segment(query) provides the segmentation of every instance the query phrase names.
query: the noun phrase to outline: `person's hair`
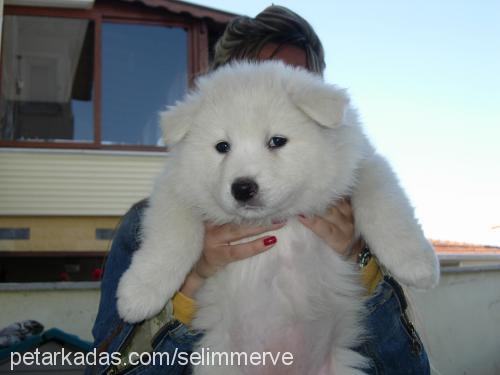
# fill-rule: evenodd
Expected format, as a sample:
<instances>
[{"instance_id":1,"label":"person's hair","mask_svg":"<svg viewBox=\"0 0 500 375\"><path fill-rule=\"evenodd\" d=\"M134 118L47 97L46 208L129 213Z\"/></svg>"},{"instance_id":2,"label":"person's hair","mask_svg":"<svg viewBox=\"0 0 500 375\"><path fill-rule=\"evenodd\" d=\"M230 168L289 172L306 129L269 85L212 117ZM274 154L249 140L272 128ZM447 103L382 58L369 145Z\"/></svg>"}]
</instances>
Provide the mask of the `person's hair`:
<instances>
[{"instance_id":1,"label":"person's hair","mask_svg":"<svg viewBox=\"0 0 500 375\"><path fill-rule=\"evenodd\" d=\"M299 15L284 7L272 5L261 12L254 18L244 16L233 19L227 26L224 33L215 45L214 57L210 69L213 70L233 60L245 59L250 60L256 59L264 46L269 43L273 43L278 46L273 55L277 53L282 46L289 45L296 46L304 50L306 54L307 68L311 71L322 75L325 68L323 47L319 38L309 23Z\"/></svg>"}]
</instances>

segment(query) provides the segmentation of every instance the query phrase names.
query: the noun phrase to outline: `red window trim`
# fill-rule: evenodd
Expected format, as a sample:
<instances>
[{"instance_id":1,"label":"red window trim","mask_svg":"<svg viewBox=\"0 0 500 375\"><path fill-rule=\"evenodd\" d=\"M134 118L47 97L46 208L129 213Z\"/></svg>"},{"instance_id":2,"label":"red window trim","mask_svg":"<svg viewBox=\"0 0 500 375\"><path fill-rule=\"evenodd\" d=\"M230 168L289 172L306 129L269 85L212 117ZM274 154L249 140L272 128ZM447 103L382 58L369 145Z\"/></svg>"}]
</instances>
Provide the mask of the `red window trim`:
<instances>
[{"instance_id":1,"label":"red window trim","mask_svg":"<svg viewBox=\"0 0 500 375\"><path fill-rule=\"evenodd\" d=\"M101 40L102 22L117 22L158 25L183 28L187 31L188 49L187 66L189 87L193 85L195 75L204 71L208 68L208 31L204 20L181 16L176 14L170 13L163 9L150 8L140 4L120 2L101 1L96 3L90 10L17 6L4 6L4 16L12 15L35 16L88 19L94 22L95 31L94 56L94 83L95 87L94 114L94 142L62 142L38 141L8 141L0 140L0 148L34 148L115 150L128 151L164 151L166 147L133 145L101 145L101 125L100 121L102 112L101 101L102 84L101 75ZM0 82L2 77L0 68Z\"/></svg>"}]
</instances>

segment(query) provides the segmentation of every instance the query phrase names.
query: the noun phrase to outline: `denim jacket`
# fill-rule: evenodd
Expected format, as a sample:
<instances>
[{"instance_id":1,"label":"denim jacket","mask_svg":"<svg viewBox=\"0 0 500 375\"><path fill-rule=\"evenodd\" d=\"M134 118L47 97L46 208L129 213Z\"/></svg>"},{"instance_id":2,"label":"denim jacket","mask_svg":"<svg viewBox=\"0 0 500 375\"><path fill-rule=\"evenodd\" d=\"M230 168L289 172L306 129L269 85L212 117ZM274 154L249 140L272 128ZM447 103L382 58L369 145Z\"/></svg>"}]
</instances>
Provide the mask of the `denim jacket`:
<instances>
[{"instance_id":1,"label":"denim jacket","mask_svg":"<svg viewBox=\"0 0 500 375\"><path fill-rule=\"evenodd\" d=\"M425 349L406 312L406 301L402 290L398 283L389 276L385 276L366 303L368 315L365 323L367 335L361 346L355 349L370 360L370 366L365 372L371 375L412 374L425 375L430 374L429 362ZM94 350L98 353L115 353L120 351L133 332L135 325L123 322L118 315L116 304L116 289L121 276L129 267L133 253L137 250L140 244L139 236L142 214L148 201L144 200L133 206L123 218L116 232L109 255L106 261L104 274L101 286L101 298L98 312L92 333L94 337ZM167 353L173 356L175 352L191 353L193 345L200 337L202 333L196 332L174 319L165 324L156 336L153 343L153 351ZM146 375L159 374L178 375L191 373L191 367L179 362L169 366L137 365L118 371L105 361L86 368L86 374L124 374L133 375L142 374Z\"/></svg>"}]
</instances>

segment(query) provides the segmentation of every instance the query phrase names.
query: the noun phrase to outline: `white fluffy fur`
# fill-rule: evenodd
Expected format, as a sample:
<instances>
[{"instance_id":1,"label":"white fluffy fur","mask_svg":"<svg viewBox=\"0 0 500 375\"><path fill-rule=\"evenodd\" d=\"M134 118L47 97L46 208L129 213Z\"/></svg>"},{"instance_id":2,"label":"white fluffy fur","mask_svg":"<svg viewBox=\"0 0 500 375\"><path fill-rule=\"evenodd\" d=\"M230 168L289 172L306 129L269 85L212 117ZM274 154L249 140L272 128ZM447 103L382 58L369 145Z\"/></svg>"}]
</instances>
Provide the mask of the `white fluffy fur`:
<instances>
[{"instance_id":1,"label":"white fluffy fur","mask_svg":"<svg viewBox=\"0 0 500 375\"><path fill-rule=\"evenodd\" d=\"M413 210L386 160L376 153L363 133L357 116L344 90L324 83L321 78L305 71L273 61L259 64L241 63L226 67L198 80L196 90L161 116L166 142L170 150L163 174L158 178L144 217L142 246L134 255L130 267L121 279L118 290L118 310L124 321L137 322L155 315L179 287L202 251L203 220L225 223L265 224L277 219L288 219L287 225L276 233L278 241L274 248L257 256L231 264L208 280L197 295L198 312L192 326L207 331L199 345L214 351L289 351L294 353L294 366L282 368L197 367L196 374L362 374L363 358L351 350L362 334L362 292L357 271L294 218L299 214L318 214L339 197L352 196L356 230L364 237L379 260L401 283L418 288L432 287L438 282L439 270L436 256L414 217ZM231 183L239 177L251 177L259 184L258 209L240 206L231 195ZM276 134L289 139L283 148L269 150L267 141ZM231 150L226 154L219 154L214 147L221 139L230 142Z\"/></svg>"}]
</instances>

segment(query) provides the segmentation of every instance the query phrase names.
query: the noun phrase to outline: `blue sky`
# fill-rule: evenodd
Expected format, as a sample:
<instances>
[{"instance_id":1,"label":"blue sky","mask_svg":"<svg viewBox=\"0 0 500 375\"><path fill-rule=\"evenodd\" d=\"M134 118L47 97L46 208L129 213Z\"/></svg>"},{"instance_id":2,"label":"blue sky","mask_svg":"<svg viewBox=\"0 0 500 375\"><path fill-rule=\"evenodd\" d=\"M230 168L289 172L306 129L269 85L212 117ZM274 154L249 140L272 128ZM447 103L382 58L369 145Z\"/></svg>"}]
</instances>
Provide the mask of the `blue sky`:
<instances>
[{"instance_id":1,"label":"blue sky","mask_svg":"<svg viewBox=\"0 0 500 375\"><path fill-rule=\"evenodd\" d=\"M358 1L284 0L275 4L286 6L300 14L311 23L322 40L326 53L326 80L348 88L364 122L367 133L380 151L389 159L411 199L427 236L434 239L467 242L500 246L500 2L492 0L467 1L463 0L413 1L366 0ZM254 16L272 2L267 1L201 0L194 3L250 16Z\"/></svg>"}]
</instances>

